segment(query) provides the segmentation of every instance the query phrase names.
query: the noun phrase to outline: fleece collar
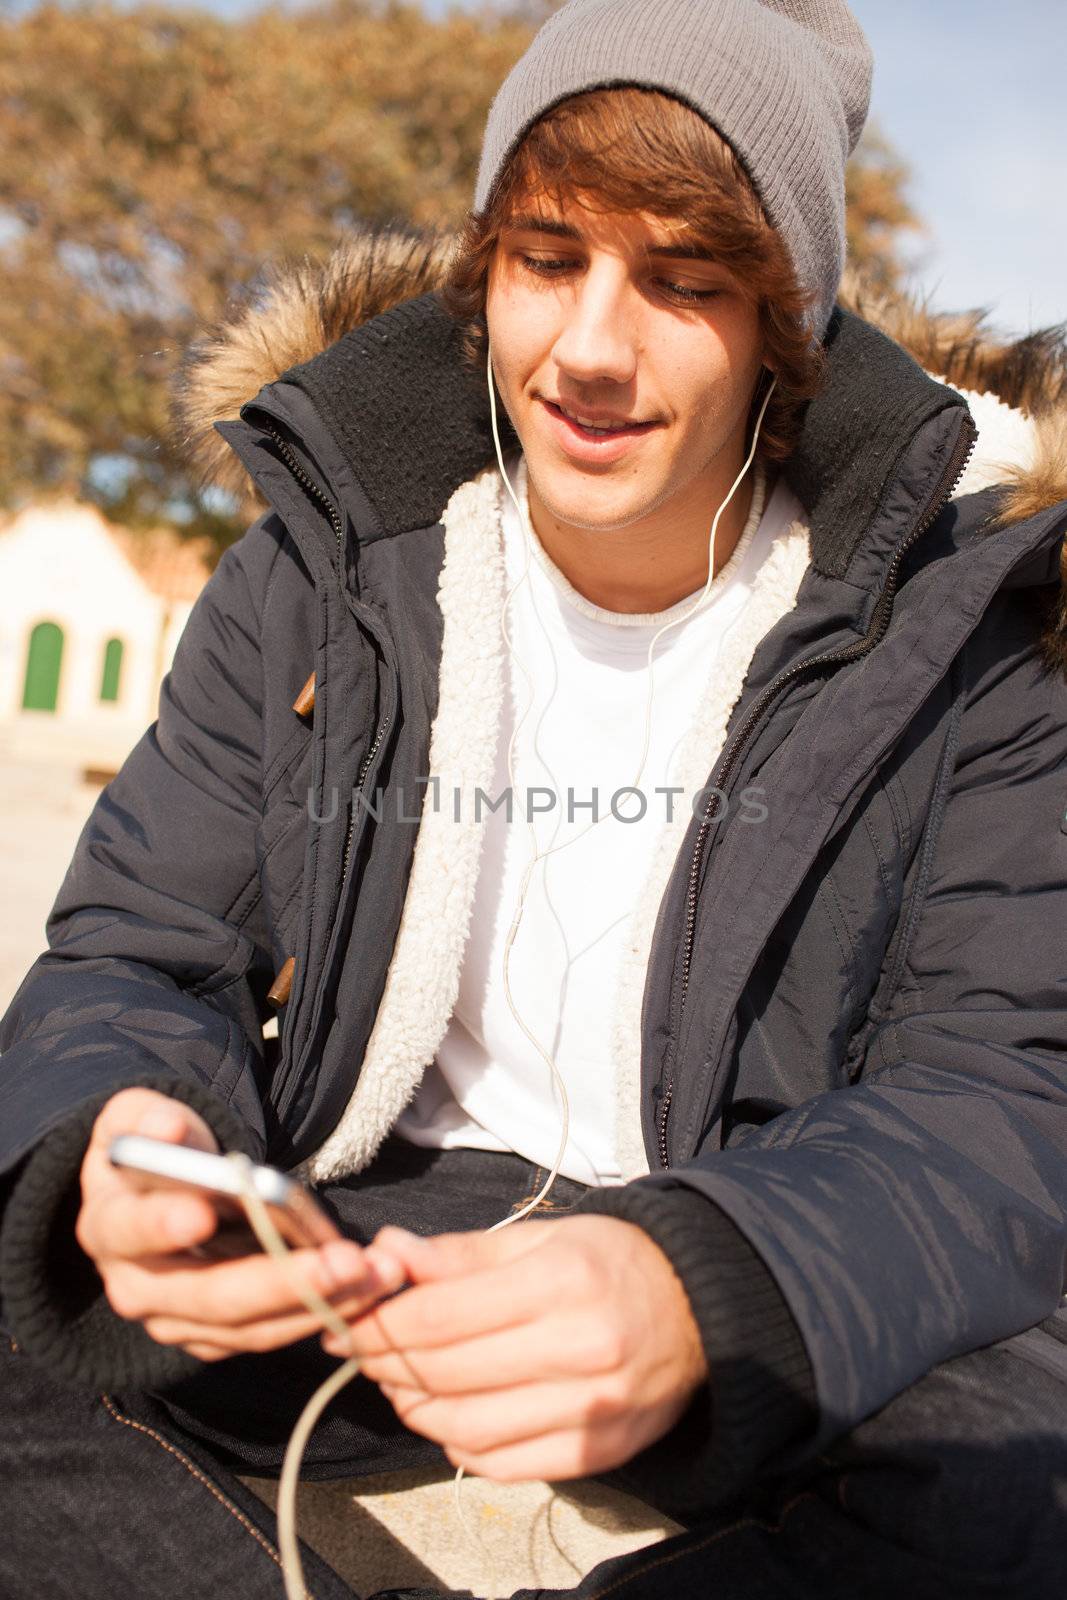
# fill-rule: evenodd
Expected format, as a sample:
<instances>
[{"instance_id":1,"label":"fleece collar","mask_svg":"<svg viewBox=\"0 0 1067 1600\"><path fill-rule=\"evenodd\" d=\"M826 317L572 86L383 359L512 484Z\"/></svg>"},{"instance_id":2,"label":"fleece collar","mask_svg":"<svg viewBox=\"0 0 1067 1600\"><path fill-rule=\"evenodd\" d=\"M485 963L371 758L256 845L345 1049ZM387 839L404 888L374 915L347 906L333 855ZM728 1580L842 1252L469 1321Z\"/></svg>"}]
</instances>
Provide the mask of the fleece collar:
<instances>
[{"instance_id":1,"label":"fleece collar","mask_svg":"<svg viewBox=\"0 0 1067 1600\"><path fill-rule=\"evenodd\" d=\"M457 1000L486 822L472 802L476 788L492 791L507 664L498 622L506 593L501 513L504 489L497 469L490 466L456 489L443 512L444 550L437 595L443 621L437 709L430 734L428 783L400 925L376 1018L351 1099L327 1141L297 1169L310 1182L333 1181L363 1169L410 1100L444 1035ZM798 520L778 535L758 571L744 609L712 665L700 709L677 754L676 782L683 789L644 881L637 889L625 954L617 975L608 1055L615 1078L615 1147L626 1181L648 1171L641 1120L641 1003L656 916L691 816L691 799L705 784L725 740L727 726L758 642L793 605L811 558L809 526ZM458 823L450 803L436 806L433 796L463 795Z\"/></svg>"},{"instance_id":2,"label":"fleece collar","mask_svg":"<svg viewBox=\"0 0 1067 1600\"><path fill-rule=\"evenodd\" d=\"M365 224L348 233L323 263L267 269L255 290L192 344L183 360L173 404L179 439L205 479L246 498L250 489L241 462L217 424L233 417L284 376L301 388L337 442L332 446L363 484L361 540L432 526L456 489L494 460L483 388L459 359L460 335L435 298L459 240L455 233ZM952 418L937 415L976 397L1011 410L1026 437L1023 446L998 459L980 435L978 451L994 469L985 480L1001 487L993 526L1018 524L1067 501L1067 342L1056 328L1006 340L986 326L986 312L938 313L902 292L871 286L851 269L845 276L827 335L831 385L809 408L800 447L785 472L810 517L813 565L827 574L876 581L878 563L862 560L874 509L905 467L916 467L915 440L952 435ZM1062 591L1048 613L1042 648L1049 666L1067 673L1067 545L1061 564ZM515 442L504 417L504 447Z\"/></svg>"},{"instance_id":3,"label":"fleece collar","mask_svg":"<svg viewBox=\"0 0 1067 1600\"><path fill-rule=\"evenodd\" d=\"M379 537L434 524L455 488L495 459L486 386L460 361L460 330L431 293L383 313L283 377L309 397L339 452L349 461L376 516ZM960 393L928 376L902 348L859 317L838 307L827 334L828 381L821 395L809 405L798 448L784 467L785 477L809 513L813 564L828 575L842 576L905 453L925 424L942 412L967 410ZM500 439L505 451L519 443L505 416Z\"/></svg>"}]
</instances>

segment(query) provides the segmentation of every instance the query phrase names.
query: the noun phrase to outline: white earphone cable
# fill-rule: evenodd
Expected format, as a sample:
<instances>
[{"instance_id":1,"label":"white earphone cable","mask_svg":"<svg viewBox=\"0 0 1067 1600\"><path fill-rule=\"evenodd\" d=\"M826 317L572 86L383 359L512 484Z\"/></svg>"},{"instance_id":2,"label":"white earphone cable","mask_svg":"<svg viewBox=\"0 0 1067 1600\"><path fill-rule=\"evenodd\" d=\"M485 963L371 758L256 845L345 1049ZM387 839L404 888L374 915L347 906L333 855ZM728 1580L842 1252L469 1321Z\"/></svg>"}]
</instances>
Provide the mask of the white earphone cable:
<instances>
[{"instance_id":1,"label":"white earphone cable","mask_svg":"<svg viewBox=\"0 0 1067 1600\"><path fill-rule=\"evenodd\" d=\"M515 1020L550 1069L563 1101L562 1134L553 1168L538 1194L521 1210L493 1225L492 1231L519 1220L537 1207L555 1180L564 1157L569 1134L569 1108L564 1085L556 1065L524 1023L515 1006L509 979L509 958L521 918L531 875L537 863L577 842L609 816L606 812L568 839L537 854L535 829L530 821L535 853L526 868L504 948L503 978L506 997ZM703 589L691 609L665 623L650 640L646 661L648 679L643 740L640 763L629 787L636 789L646 763L650 741L654 682L652 658L655 646L664 633L690 617L703 605L714 578L714 546L720 518L732 499L754 459L763 419L778 378L774 375L763 401L747 458L715 515L709 535L708 576ZM498 428L490 344L487 355L487 377L493 433L499 472L515 507L524 534L526 561L520 578L505 597L500 629L509 648L513 648L504 623L508 604L528 574L533 548L533 537L526 508L520 503L504 466ZM525 712L513 731L506 756L512 796L515 791L513 752ZM531 680L524 665L512 651L513 658L529 685Z\"/></svg>"},{"instance_id":2,"label":"white earphone cable","mask_svg":"<svg viewBox=\"0 0 1067 1600\"><path fill-rule=\"evenodd\" d=\"M360 1372L360 1359L350 1356L312 1394L293 1429L287 1445L279 1481L277 1511L279 1548L287 1600L308 1600L296 1527L296 1500L301 1462L308 1440L325 1406ZM503 976L505 993L515 1021L548 1066L562 1101L561 1139L553 1166L539 1193L520 1210L492 1225L486 1232L495 1231L523 1218L536 1208L554 1183L563 1161L569 1137L569 1104L563 1079L555 1063L523 1021L515 1005L509 982L509 957L521 919L531 875L538 862L570 846L606 819L605 813L569 839L538 853L536 831L529 819L534 853L524 872L518 900L504 945ZM500 475L515 506L523 532L526 555L524 570L503 601L500 625L505 644L531 691L531 700L514 727L506 754L511 796L515 796L513 757L517 735L533 703L533 685L528 671L515 652L506 625L507 606L528 576L533 549L533 537L526 508L520 503L505 469L499 436L490 347L487 353L487 378L494 441ZM714 578L714 547L719 521L752 464L767 407L777 381L774 375L761 407L747 459L715 515L709 536L708 575L703 591L690 609L664 624L650 640L646 662L648 689L641 759L630 788L636 789L648 756L654 683L653 651L662 634L688 618L703 605ZM228 1158L237 1166L242 1182L242 1198L249 1223L264 1251L281 1260L290 1252L251 1183L248 1157L231 1151ZM305 1306L342 1340L349 1337L349 1325L309 1284L294 1285ZM479 1532L471 1528L464 1514L459 1490L465 1469L458 1468L454 1486L454 1501L458 1517L470 1541L479 1547L488 1570L494 1570L493 1558ZM552 702L558 682L558 671L543 716ZM534 602L538 622L548 638ZM503 1600L490 1593L485 1600Z\"/></svg>"}]
</instances>

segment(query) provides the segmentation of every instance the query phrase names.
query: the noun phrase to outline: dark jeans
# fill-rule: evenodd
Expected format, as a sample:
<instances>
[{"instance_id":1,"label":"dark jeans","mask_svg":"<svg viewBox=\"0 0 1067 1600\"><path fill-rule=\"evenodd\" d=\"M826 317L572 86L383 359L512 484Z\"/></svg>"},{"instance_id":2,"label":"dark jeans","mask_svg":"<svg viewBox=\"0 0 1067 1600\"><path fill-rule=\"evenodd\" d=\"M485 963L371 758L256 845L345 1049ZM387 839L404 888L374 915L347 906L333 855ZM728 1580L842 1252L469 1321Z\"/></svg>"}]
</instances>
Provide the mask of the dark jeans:
<instances>
[{"instance_id":1,"label":"dark jeans","mask_svg":"<svg viewBox=\"0 0 1067 1600\"><path fill-rule=\"evenodd\" d=\"M943 1363L796 1473L761 1486L661 1543L601 1563L572 1590L517 1590L516 1600L563 1594L574 1600L676 1600L680 1595L722 1600L944 1600L1057 1600L1067 1589L1067 1364L1026 1353L1025 1341L993 1346ZM167 1394L94 1394L58 1385L5 1338L0 1343L0 1600L284 1600L274 1515L237 1474L273 1476L295 1415L321 1374L317 1339L301 1342L317 1352L290 1382L283 1357L235 1357L205 1368L204 1378ZM547 1175L516 1157L468 1150L425 1153L392 1138L366 1173L323 1191L349 1232L367 1241L387 1220L427 1233L489 1225L533 1196ZM376 1386L366 1382L345 1419L323 1419L309 1477L326 1479L447 1461L438 1447L397 1425L390 1408L370 1411ZM305 1544L305 1577L313 1600L357 1600L352 1589ZM559 1178L545 1203L545 1215L572 1205L584 1186ZM440 1597L447 1591L429 1588L388 1593ZM335 1404L361 1389L358 1378Z\"/></svg>"}]
</instances>

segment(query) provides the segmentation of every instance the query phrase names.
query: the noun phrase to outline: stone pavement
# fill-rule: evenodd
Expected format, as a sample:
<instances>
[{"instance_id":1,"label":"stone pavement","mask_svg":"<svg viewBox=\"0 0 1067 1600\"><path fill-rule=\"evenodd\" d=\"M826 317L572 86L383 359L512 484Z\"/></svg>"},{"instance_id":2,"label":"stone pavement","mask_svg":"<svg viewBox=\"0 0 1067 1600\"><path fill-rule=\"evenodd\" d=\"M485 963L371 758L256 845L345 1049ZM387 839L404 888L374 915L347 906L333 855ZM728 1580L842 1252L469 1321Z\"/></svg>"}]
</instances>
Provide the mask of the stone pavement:
<instances>
[{"instance_id":1,"label":"stone pavement","mask_svg":"<svg viewBox=\"0 0 1067 1600\"><path fill-rule=\"evenodd\" d=\"M16 761L5 759L0 762L0 901L0 1010L2 1014L37 955L48 946L44 926L74 850L83 825L103 785L85 781L80 768L56 760Z\"/></svg>"}]
</instances>

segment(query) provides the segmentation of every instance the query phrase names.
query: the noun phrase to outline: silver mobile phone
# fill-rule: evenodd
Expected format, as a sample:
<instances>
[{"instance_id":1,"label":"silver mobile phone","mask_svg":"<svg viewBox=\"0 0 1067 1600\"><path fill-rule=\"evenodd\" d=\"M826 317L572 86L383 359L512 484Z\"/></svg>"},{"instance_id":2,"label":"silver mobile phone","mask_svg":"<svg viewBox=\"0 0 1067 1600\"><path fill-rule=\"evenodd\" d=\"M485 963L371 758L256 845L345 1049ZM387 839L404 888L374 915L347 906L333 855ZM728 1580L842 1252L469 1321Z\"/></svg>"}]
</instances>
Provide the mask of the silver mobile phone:
<instances>
[{"instance_id":1,"label":"silver mobile phone","mask_svg":"<svg viewBox=\"0 0 1067 1600\"><path fill-rule=\"evenodd\" d=\"M219 1229L207 1240L191 1249L193 1253L213 1259L230 1259L260 1251L260 1243L249 1225L239 1197L241 1188L235 1166L224 1156L145 1136L129 1134L115 1137L107 1150L112 1164L140 1177L144 1189L160 1187L185 1189L209 1196L219 1215ZM316 1247L343 1236L308 1189L279 1170L266 1165L252 1165L251 1182L285 1241L292 1247Z\"/></svg>"}]
</instances>

